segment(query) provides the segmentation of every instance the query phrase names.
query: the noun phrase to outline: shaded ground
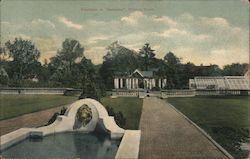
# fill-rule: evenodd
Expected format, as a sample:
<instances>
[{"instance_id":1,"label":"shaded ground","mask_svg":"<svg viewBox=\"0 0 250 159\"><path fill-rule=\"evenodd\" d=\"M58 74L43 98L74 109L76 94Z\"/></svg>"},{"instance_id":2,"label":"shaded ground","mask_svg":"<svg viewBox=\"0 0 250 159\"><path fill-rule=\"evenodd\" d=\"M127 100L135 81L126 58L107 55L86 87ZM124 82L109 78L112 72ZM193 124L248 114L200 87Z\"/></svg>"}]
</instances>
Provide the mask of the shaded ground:
<instances>
[{"instance_id":1,"label":"shaded ground","mask_svg":"<svg viewBox=\"0 0 250 159\"><path fill-rule=\"evenodd\" d=\"M125 116L126 120L125 129L130 129L135 130L139 128L139 124L141 115L142 107L142 99L136 98L114 98L106 97L101 99L101 103L105 106L108 106L113 108L115 112L121 111L124 116Z\"/></svg>"},{"instance_id":2,"label":"shaded ground","mask_svg":"<svg viewBox=\"0 0 250 159\"><path fill-rule=\"evenodd\" d=\"M240 142L246 140L249 135L250 127L250 96L242 97L238 96L223 96L219 97L211 96L207 96L205 97L200 97L178 98L168 98L167 101L169 102L187 116L193 121L201 127L208 133L221 145L230 153L236 158L247 158L249 152L240 150Z\"/></svg>"},{"instance_id":3,"label":"shaded ground","mask_svg":"<svg viewBox=\"0 0 250 159\"><path fill-rule=\"evenodd\" d=\"M27 114L17 117L5 120L0 121L0 132L1 136L8 133L23 127L36 127L41 126L47 123L50 118L52 117L55 112L59 112L63 106L61 106L59 107L53 108L37 112ZM63 107L67 107L69 105L66 105Z\"/></svg>"},{"instance_id":4,"label":"shaded ground","mask_svg":"<svg viewBox=\"0 0 250 159\"><path fill-rule=\"evenodd\" d=\"M56 107L67 104L71 103L76 100L77 100L77 97L73 96L53 95L0 95L0 120L7 119L19 116L25 114L39 111L44 110L50 108Z\"/></svg>"},{"instance_id":5,"label":"shaded ground","mask_svg":"<svg viewBox=\"0 0 250 159\"><path fill-rule=\"evenodd\" d=\"M145 98L143 102L143 107L141 119L140 124L140 128L142 131L142 133L139 156L140 159L154 159L165 158L178 159L182 158L185 159L189 158L212 159L222 159L227 158L221 151L196 128L175 110L171 107L165 101L155 98Z\"/></svg>"}]
</instances>

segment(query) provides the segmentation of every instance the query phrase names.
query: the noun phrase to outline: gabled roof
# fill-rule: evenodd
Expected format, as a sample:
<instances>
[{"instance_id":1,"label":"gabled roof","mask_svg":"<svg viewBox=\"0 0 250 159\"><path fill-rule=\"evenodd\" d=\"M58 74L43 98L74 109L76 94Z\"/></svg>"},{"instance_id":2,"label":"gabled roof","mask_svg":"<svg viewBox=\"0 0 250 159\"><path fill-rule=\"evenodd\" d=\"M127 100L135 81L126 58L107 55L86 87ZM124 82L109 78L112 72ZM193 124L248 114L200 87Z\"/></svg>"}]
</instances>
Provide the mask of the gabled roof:
<instances>
[{"instance_id":1,"label":"gabled roof","mask_svg":"<svg viewBox=\"0 0 250 159\"><path fill-rule=\"evenodd\" d=\"M153 77L153 71L142 71L138 69L137 69L130 75L133 76L133 74L138 73L141 77L145 78L146 77L151 77L149 78Z\"/></svg>"}]
</instances>

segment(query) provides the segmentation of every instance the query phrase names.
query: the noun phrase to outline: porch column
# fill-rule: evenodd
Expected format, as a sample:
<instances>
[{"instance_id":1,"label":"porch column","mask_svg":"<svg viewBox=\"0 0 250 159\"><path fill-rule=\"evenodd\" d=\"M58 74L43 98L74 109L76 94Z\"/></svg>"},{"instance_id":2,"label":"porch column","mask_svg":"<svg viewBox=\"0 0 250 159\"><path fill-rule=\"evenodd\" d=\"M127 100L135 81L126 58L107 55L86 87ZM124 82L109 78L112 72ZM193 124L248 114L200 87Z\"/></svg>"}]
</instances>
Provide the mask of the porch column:
<instances>
[{"instance_id":1,"label":"porch column","mask_svg":"<svg viewBox=\"0 0 250 159\"><path fill-rule=\"evenodd\" d=\"M128 79L126 77L126 88L128 89L129 88Z\"/></svg>"},{"instance_id":2,"label":"porch column","mask_svg":"<svg viewBox=\"0 0 250 159\"><path fill-rule=\"evenodd\" d=\"M119 87L118 79L116 78L114 78L114 88L116 89L120 88Z\"/></svg>"},{"instance_id":3,"label":"porch column","mask_svg":"<svg viewBox=\"0 0 250 159\"><path fill-rule=\"evenodd\" d=\"M135 89L135 80L136 79L132 78L132 88Z\"/></svg>"},{"instance_id":4,"label":"porch column","mask_svg":"<svg viewBox=\"0 0 250 159\"><path fill-rule=\"evenodd\" d=\"M132 79L130 77L129 82L129 89L131 89L132 85Z\"/></svg>"},{"instance_id":5,"label":"porch column","mask_svg":"<svg viewBox=\"0 0 250 159\"><path fill-rule=\"evenodd\" d=\"M139 88L138 83L138 79L136 77L135 82L136 88Z\"/></svg>"},{"instance_id":6,"label":"porch column","mask_svg":"<svg viewBox=\"0 0 250 159\"><path fill-rule=\"evenodd\" d=\"M163 79L162 88L166 88L165 87L167 83L167 79Z\"/></svg>"},{"instance_id":7,"label":"porch column","mask_svg":"<svg viewBox=\"0 0 250 159\"><path fill-rule=\"evenodd\" d=\"M154 89L155 85L155 79L152 79L152 86Z\"/></svg>"},{"instance_id":8,"label":"porch column","mask_svg":"<svg viewBox=\"0 0 250 159\"><path fill-rule=\"evenodd\" d=\"M159 77L159 81L158 84L159 88L163 88L161 86L161 79Z\"/></svg>"},{"instance_id":9,"label":"porch column","mask_svg":"<svg viewBox=\"0 0 250 159\"><path fill-rule=\"evenodd\" d=\"M120 82L120 88L123 88L123 79L121 77Z\"/></svg>"}]
</instances>

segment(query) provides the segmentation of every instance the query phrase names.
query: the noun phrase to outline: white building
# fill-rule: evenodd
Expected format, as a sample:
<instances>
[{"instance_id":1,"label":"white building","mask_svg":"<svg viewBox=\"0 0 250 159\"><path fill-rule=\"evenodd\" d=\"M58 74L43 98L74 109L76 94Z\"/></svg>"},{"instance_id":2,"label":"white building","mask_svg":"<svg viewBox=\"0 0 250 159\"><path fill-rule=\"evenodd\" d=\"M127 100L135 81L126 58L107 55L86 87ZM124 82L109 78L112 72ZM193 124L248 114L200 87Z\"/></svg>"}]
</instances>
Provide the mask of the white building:
<instances>
[{"instance_id":1,"label":"white building","mask_svg":"<svg viewBox=\"0 0 250 159\"><path fill-rule=\"evenodd\" d=\"M249 71L247 71L244 76L213 76L215 77L207 76L199 76L193 78L195 79L189 79L189 87L190 89L205 90L250 90L249 83Z\"/></svg>"},{"instance_id":2,"label":"white building","mask_svg":"<svg viewBox=\"0 0 250 159\"><path fill-rule=\"evenodd\" d=\"M136 69L132 74L125 76L118 76L115 78L114 79L114 88L117 89L130 89L128 90L135 89L142 89L151 90L155 88L161 89L165 89L167 85L167 78L165 78L159 77L155 75L154 71L142 71L138 69Z\"/></svg>"}]
</instances>

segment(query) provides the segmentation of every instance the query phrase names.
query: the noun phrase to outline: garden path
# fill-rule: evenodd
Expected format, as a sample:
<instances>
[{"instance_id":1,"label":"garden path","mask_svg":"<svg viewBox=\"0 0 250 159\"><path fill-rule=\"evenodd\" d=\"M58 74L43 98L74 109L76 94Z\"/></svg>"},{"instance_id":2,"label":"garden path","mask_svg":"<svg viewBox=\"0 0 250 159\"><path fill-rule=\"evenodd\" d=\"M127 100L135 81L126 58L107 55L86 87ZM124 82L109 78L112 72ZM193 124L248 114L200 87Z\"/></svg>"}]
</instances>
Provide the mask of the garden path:
<instances>
[{"instance_id":1,"label":"garden path","mask_svg":"<svg viewBox=\"0 0 250 159\"><path fill-rule=\"evenodd\" d=\"M18 129L20 128L29 127L36 127L40 126L45 125L55 112L60 112L60 111L63 106L61 106L59 107L57 107L44 110L32 113L26 114L16 117L0 121L0 134L1 136L8 133ZM66 107L70 105L66 105L63 107Z\"/></svg>"},{"instance_id":2,"label":"garden path","mask_svg":"<svg viewBox=\"0 0 250 159\"><path fill-rule=\"evenodd\" d=\"M220 159L229 158L221 151L199 130L189 121L186 119L168 103L166 101L153 97L146 97L143 102L143 107L142 114L140 122L140 129L142 134L141 139L139 157L141 159L178 159L182 158L185 159L191 158L210 159Z\"/></svg>"}]
</instances>

